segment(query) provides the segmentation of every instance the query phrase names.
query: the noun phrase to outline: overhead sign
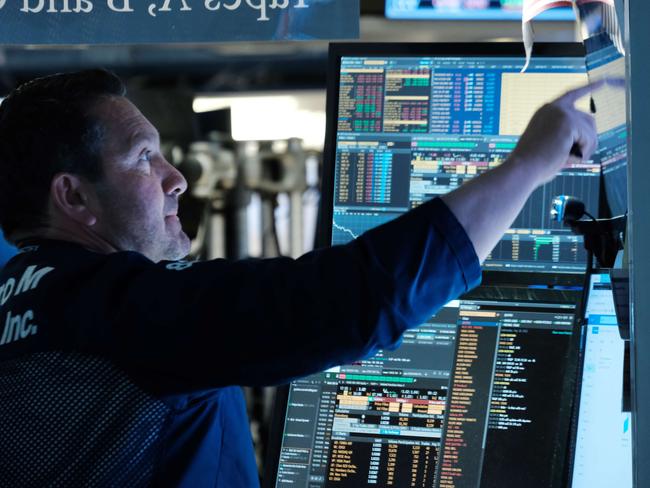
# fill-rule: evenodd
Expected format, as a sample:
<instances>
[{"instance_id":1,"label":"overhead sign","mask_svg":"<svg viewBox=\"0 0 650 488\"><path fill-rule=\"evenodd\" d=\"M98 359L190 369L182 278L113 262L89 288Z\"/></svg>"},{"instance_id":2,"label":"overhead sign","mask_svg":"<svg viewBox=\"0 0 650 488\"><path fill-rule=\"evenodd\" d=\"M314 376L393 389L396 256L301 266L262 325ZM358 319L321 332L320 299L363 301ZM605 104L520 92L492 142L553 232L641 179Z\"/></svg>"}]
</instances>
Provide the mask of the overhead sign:
<instances>
[{"instance_id":1,"label":"overhead sign","mask_svg":"<svg viewBox=\"0 0 650 488\"><path fill-rule=\"evenodd\" d=\"M359 0L0 0L0 44L58 44L129 44L152 43L192 43L238 41L340 39L359 38Z\"/></svg>"}]
</instances>

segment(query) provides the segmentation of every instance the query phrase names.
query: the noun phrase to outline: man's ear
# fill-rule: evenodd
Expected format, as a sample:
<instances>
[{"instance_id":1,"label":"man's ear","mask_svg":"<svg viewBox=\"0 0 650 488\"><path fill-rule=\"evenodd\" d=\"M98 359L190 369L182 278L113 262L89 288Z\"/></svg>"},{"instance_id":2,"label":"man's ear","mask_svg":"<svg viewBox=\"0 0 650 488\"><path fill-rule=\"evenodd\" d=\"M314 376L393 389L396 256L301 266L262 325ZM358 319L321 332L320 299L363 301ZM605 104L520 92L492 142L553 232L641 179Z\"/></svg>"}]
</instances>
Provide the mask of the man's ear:
<instances>
[{"instance_id":1,"label":"man's ear","mask_svg":"<svg viewBox=\"0 0 650 488\"><path fill-rule=\"evenodd\" d=\"M60 173L55 175L52 181L50 191L52 205L55 212L85 226L92 226L96 223L97 219L94 213L89 206L89 184L83 178L73 174L67 173Z\"/></svg>"}]
</instances>

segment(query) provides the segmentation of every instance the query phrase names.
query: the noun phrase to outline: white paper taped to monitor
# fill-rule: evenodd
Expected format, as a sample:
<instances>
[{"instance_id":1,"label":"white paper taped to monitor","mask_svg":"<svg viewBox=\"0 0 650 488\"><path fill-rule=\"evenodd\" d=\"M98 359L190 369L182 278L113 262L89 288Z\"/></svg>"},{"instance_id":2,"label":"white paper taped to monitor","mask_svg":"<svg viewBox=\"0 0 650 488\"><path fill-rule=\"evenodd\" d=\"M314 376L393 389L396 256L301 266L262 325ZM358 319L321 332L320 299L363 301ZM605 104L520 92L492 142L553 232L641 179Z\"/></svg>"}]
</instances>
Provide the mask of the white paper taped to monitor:
<instances>
[{"instance_id":1,"label":"white paper taped to monitor","mask_svg":"<svg viewBox=\"0 0 650 488\"><path fill-rule=\"evenodd\" d=\"M601 32L608 34L616 48L623 54L623 44L617 15L614 0L523 0L522 31L527 60L522 72L526 71L531 58L534 41L534 32L532 20L549 9L560 7L573 7L577 13L576 17L580 23L585 39Z\"/></svg>"}]
</instances>

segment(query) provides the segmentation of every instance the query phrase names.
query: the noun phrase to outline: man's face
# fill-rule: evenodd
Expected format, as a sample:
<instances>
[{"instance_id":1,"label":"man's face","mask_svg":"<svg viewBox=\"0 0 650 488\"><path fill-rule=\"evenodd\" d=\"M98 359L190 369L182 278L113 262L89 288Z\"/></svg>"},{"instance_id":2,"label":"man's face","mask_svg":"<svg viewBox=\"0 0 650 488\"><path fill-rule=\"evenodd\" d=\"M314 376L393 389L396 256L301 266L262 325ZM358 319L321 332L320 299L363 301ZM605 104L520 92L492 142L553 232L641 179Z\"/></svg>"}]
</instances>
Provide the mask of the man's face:
<instances>
[{"instance_id":1,"label":"man's face","mask_svg":"<svg viewBox=\"0 0 650 488\"><path fill-rule=\"evenodd\" d=\"M154 261L181 259L189 253L190 240L183 231L178 216L178 197L188 188L185 178L161 155L159 133L133 104L123 97L112 97L100 101L96 106L94 112L103 123L105 134L102 152L104 174L102 180L95 185L97 203L95 211L97 221L93 230L119 250L138 251Z\"/></svg>"}]
</instances>

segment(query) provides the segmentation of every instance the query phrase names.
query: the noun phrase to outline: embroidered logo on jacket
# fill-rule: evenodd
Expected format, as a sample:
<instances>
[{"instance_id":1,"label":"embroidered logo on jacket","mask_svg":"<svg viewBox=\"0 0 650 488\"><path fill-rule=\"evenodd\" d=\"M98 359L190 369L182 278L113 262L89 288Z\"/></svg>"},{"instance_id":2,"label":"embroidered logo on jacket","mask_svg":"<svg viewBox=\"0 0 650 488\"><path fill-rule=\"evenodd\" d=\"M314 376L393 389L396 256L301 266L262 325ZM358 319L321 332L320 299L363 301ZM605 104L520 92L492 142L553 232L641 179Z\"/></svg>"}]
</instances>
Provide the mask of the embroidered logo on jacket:
<instances>
[{"instance_id":1,"label":"embroidered logo on jacket","mask_svg":"<svg viewBox=\"0 0 650 488\"><path fill-rule=\"evenodd\" d=\"M37 266L33 265L25 269L18 281L14 278L10 278L0 285L0 306L4 306L10 298L36 289L43 278L53 270L53 267L44 267L39 269ZM8 310L4 323L4 328L0 337L0 346L8 344L28 337L34 335L38 332L38 326L33 323L34 319L34 313L31 309L21 313L15 313Z\"/></svg>"},{"instance_id":2,"label":"embroidered logo on jacket","mask_svg":"<svg viewBox=\"0 0 650 488\"><path fill-rule=\"evenodd\" d=\"M34 314L32 310L28 310L24 314L20 315L12 316L11 312L7 313L4 329L2 336L0 339L0 346L22 339L24 339L31 335L35 335L37 333L38 329L37 325L33 324Z\"/></svg>"},{"instance_id":3,"label":"embroidered logo on jacket","mask_svg":"<svg viewBox=\"0 0 650 488\"><path fill-rule=\"evenodd\" d=\"M189 268L193 266L194 262L182 261L176 261L178 262L173 262L166 265L166 269L176 271L181 271Z\"/></svg>"}]
</instances>

